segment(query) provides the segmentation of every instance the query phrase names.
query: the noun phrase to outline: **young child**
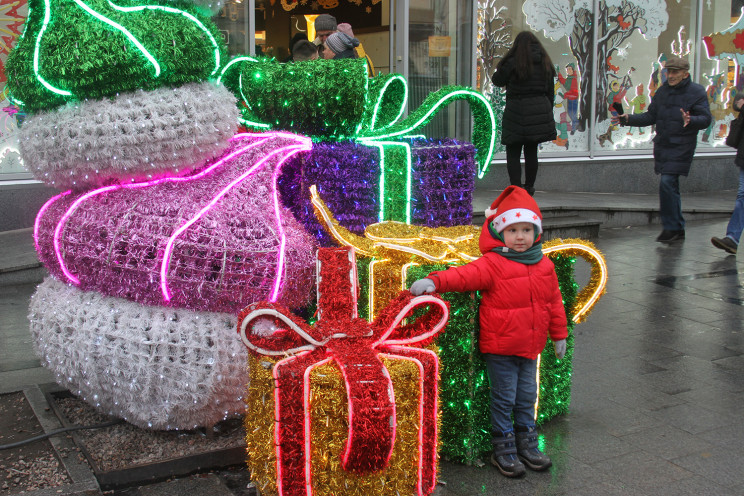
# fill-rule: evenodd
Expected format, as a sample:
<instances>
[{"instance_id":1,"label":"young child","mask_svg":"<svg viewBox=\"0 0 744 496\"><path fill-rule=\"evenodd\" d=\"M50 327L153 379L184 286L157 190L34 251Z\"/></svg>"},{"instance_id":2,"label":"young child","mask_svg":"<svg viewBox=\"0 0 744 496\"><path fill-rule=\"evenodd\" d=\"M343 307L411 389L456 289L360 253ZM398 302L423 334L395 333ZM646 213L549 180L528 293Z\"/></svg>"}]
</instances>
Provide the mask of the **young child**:
<instances>
[{"instance_id":1,"label":"young child","mask_svg":"<svg viewBox=\"0 0 744 496\"><path fill-rule=\"evenodd\" d=\"M493 433L491 462L504 476L517 477L525 473L525 465L536 471L547 470L552 464L551 459L539 450L535 422L535 404L537 397L537 358L544 348L549 333L554 343L555 352L560 360L566 352L567 322L553 262L542 254L541 235L541 213L535 201L523 188L513 185L504 190L486 212L486 219L479 240L482 257L465 265L435 272L413 283L409 291L415 295L432 292L465 291L482 291L482 299L479 312L480 330L480 349L486 363L490 384L490 408Z\"/></svg>"}]
</instances>

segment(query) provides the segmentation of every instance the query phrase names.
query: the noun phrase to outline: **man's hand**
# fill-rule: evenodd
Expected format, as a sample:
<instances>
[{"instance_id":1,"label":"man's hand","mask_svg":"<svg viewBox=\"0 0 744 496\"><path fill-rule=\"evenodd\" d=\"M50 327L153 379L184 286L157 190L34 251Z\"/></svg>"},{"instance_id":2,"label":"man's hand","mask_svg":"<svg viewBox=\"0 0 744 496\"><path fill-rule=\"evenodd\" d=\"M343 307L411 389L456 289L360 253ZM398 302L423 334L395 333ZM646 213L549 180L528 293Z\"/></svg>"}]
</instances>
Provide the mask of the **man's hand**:
<instances>
[{"instance_id":1,"label":"man's hand","mask_svg":"<svg viewBox=\"0 0 744 496\"><path fill-rule=\"evenodd\" d=\"M683 123L683 127L686 127L690 122L690 115L689 111L685 111L684 109L680 109L680 110L682 114Z\"/></svg>"},{"instance_id":2,"label":"man's hand","mask_svg":"<svg viewBox=\"0 0 744 496\"><path fill-rule=\"evenodd\" d=\"M615 125L627 125L628 118L628 114L616 115L618 114L613 114L611 118L611 123Z\"/></svg>"}]
</instances>

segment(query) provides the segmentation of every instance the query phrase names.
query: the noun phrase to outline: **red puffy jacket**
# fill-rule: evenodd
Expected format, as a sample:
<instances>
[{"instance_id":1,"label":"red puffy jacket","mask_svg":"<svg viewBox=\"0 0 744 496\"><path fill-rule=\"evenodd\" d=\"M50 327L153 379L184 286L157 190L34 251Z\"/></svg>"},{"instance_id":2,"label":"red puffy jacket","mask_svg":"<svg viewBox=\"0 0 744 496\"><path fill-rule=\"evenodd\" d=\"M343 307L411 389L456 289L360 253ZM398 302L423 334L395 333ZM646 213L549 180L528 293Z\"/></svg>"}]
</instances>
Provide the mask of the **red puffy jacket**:
<instances>
[{"instance_id":1,"label":"red puffy jacket","mask_svg":"<svg viewBox=\"0 0 744 496\"><path fill-rule=\"evenodd\" d=\"M484 256L465 265L431 273L428 277L434 281L438 292L459 291L481 291L482 297L479 314L480 328L480 352L485 353L519 356L534 359L543 351L549 333L552 340L556 341L567 338L567 321L554 265L545 255L537 264L528 265L513 261L491 251L492 248L503 247L504 243L492 237L487 228L488 219L480 236L480 249Z\"/></svg>"}]
</instances>

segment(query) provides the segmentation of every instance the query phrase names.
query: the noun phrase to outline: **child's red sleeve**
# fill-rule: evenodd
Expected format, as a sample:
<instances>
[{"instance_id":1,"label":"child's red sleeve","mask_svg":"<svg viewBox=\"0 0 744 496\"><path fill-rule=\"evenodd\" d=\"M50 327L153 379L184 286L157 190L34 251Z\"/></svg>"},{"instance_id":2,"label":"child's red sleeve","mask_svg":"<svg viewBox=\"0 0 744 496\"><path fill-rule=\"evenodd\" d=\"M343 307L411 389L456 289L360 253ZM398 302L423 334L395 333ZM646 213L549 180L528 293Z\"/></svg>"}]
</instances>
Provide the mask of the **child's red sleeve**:
<instances>
[{"instance_id":1,"label":"child's red sleeve","mask_svg":"<svg viewBox=\"0 0 744 496\"><path fill-rule=\"evenodd\" d=\"M488 263L484 256L478 259L461 266L453 267L443 271L437 271L430 273L427 277L434 281L436 288L439 293L454 291L459 292L478 291L490 288L493 278L492 272L488 270Z\"/></svg>"}]
</instances>

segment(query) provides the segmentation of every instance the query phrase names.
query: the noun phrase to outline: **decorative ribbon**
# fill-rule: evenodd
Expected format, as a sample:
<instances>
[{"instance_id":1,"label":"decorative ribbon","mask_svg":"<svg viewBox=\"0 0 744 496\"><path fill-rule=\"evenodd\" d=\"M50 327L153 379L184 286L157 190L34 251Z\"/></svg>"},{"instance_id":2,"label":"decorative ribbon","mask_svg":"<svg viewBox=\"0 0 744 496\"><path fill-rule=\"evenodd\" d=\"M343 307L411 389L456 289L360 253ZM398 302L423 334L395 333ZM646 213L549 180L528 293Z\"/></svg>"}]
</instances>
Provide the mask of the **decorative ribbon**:
<instances>
[{"instance_id":1,"label":"decorative ribbon","mask_svg":"<svg viewBox=\"0 0 744 496\"><path fill-rule=\"evenodd\" d=\"M396 222L385 222L369 225L365 230L364 236L359 236L342 227L317 193L317 189L313 185L310 189L312 202L321 225L342 245L354 247L362 255L376 259L370 266L370 315L374 315L374 306L389 300L400 289L404 289L406 267L412 264L441 263L463 264L481 257L478 245L480 228L476 226L458 226L434 228L408 225ZM583 257L591 267L590 281L578 294L573 310L573 319L576 323L583 321L605 291L608 275L607 265L601 252L589 241L578 239L556 239L543 243L543 253L550 257L560 255Z\"/></svg>"},{"instance_id":2,"label":"decorative ribbon","mask_svg":"<svg viewBox=\"0 0 744 496\"><path fill-rule=\"evenodd\" d=\"M311 494L310 441L311 434L309 413L310 391L309 377L313 368L333 360L339 368L345 383L349 407L349 423L348 438L342 454L341 466L347 471L369 473L382 470L387 466L395 444L396 416L394 393L390 376L378 355L416 361L422 373L421 382L434 392L421 397L423 416L420 431L419 493L434 485L436 472L436 385L438 370L436 355L429 351L405 346L430 342L444 327L448 319L448 307L444 301L433 295L415 297L404 291L371 323L358 317L356 308L357 282L354 250L346 248L322 248L318 252L318 321L311 327L282 305L264 302L248 306L239 315L238 330L245 345L254 353L270 356L287 356L274 365L277 460L277 483L280 494ZM415 322L403 324L404 319L421 306L429 307L422 315L419 310ZM298 404L297 391L303 391L303 408ZM298 487L298 481L304 481L302 492L290 489Z\"/></svg>"}]
</instances>

